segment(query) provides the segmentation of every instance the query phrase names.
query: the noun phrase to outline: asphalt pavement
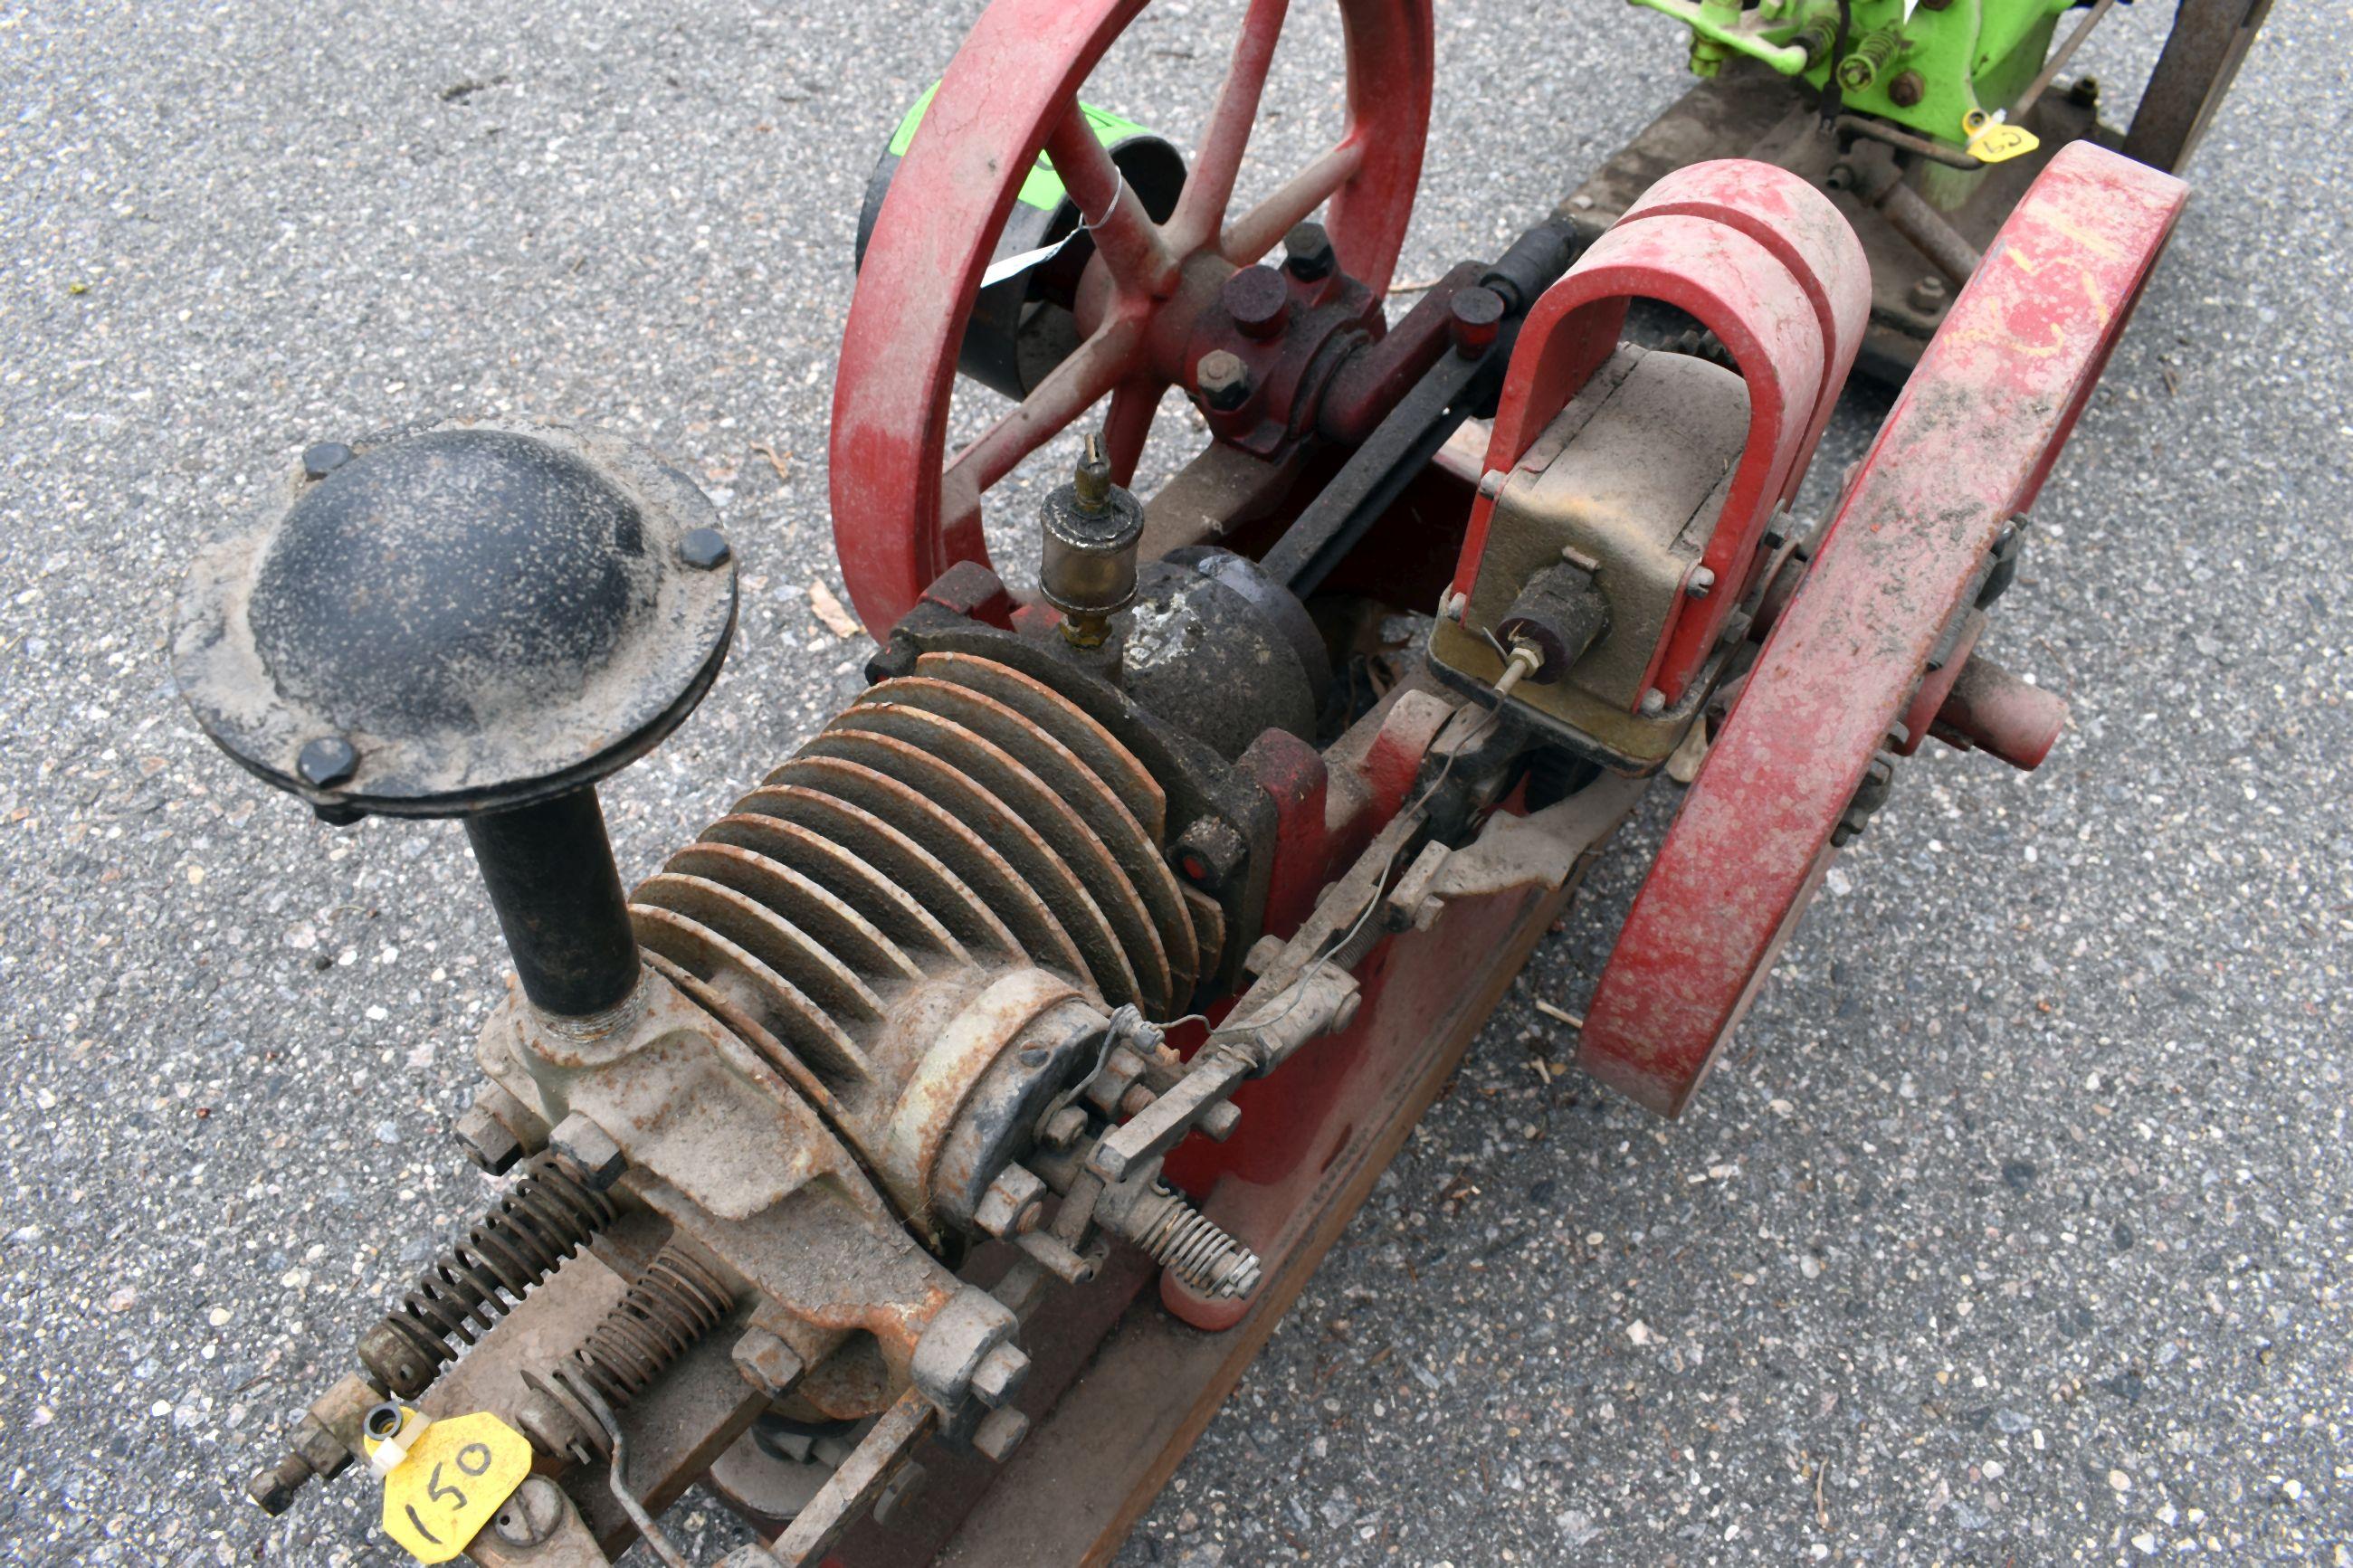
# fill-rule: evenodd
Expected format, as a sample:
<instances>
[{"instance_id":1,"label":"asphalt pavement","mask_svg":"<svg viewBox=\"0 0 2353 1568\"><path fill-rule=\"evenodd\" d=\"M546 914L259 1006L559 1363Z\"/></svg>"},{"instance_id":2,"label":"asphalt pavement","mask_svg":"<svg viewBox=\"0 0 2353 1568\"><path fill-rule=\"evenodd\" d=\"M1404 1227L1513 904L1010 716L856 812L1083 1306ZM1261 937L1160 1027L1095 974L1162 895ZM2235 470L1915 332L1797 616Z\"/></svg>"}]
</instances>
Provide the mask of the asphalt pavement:
<instances>
[{"instance_id":1,"label":"asphalt pavement","mask_svg":"<svg viewBox=\"0 0 2353 1568\"><path fill-rule=\"evenodd\" d=\"M2043 502L1993 646L2073 702L2072 729L2039 775L1930 751L1839 869L1697 1109L1662 1126L1582 1080L1547 1006L1577 1007L1672 802L1659 791L1475 1044L1464 1069L1119 1559L1137 1564L2328 1563L2353 1562L2353 1305L2348 1285L2353 816L2348 807L2353 336L2343 143L2353 112L2341 8L2283 0L2196 163L2197 199ZM606 792L625 874L642 875L855 692L869 642L824 625L812 595L834 591L825 437L858 203L875 151L956 47L973 4L345 4L0 3L0 1560L30 1564L393 1564L358 1478L315 1489L273 1523L240 1487L378 1306L487 1192L441 1136L472 1092L471 1034L501 985L500 942L455 827L378 822L332 831L237 771L192 729L162 655L171 601L194 545L249 516L306 443L449 414L554 413L607 423L672 456L717 501L744 561L744 617L726 673L684 731ZM1650 12L1604 2L1440 4L1437 114L1402 279L1496 249L1683 89L1679 34ZM1240 6L1167 2L1149 8L1089 96L1189 141ZM1265 188L1337 110L1332 8L1301 0L1245 188ZM2171 15L2147 0L2105 23L2083 59L2125 114ZM711 1499L690 1493L670 1521L700 1563L738 1537ZM1859 452L1885 400L1855 395L1832 429L1831 461ZM993 532L1017 563L1023 529L1008 506Z\"/></svg>"}]
</instances>

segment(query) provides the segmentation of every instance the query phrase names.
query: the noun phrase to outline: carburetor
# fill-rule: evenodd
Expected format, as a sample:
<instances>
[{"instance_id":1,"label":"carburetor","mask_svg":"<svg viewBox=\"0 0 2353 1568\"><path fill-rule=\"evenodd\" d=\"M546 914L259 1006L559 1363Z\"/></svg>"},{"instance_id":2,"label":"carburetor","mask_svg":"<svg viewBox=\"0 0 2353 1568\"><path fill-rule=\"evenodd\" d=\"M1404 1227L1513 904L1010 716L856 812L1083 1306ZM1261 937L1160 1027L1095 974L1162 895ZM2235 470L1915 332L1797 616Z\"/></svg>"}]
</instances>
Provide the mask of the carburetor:
<instances>
[{"instance_id":1,"label":"carburetor","mask_svg":"<svg viewBox=\"0 0 2353 1568\"><path fill-rule=\"evenodd\" d=\"M339 824L369 816L461 817L514 963L515 985L478 1041L487 1086L457 1131L476 1163L515 1183L356 1344L359 1366L312 1405L290 1453L250 1487L270 1511L359 1457L391 1470L460 1407L508 1412L480 1453L529 1459L484 1519L387 1492L385 1527L427 1562L442 1545L592 1563L628 1526L660 1539L624 1468L633 1427L649 1473L703 1470L764 1523L794 1525L776 1558L809 1561L929 1435L1001 1460L1025 1436L1018 1318L1048 1281L1087 1282L1123 1237L1208 1300L1247 1299L1261 1264L1161 1179L1161 1149L1120 1161L1111 1180L1090 1157L1118 1118L1143 1112L1182 1077L1163 1028L1238 973L1257 899L1241 847L1269 836L1262 799L1228 781L1228 758L1078 668L1117 659L1136 622L1105 618L1138 592L1132 525L1049 554L1047 588L1074 606L1060 636L1025 639L998 627L1003 591L973 568L980 602L917 616L877 661L877 684L630 894L621 889L594 786L675 729L712 683L735 620L735 563L703 497L670 467L614 437L562 424L451 423L311 448L274 515L199 559L174 633L175 670L204 727L240 764ZM1305 614L1239 558L1207 551L1194 565L1154 564L1140 591L1154 645L1134 688L1217 692L1222 734L1314 721L1324 672ZM558 1271L609 1273L600 1322L539 1329L545 1353L458 1362ZM1133 520L1136 505L1091 455L1049 513ZM578 1467L609 1467L612 1510L551 1479ZM1167 1131L1231 1131L1236 1112L1199 1104ZM1303 1040L1334 1016L1330 1005L1283 1021ZM987 1289L958 1269L993 1244Z\"/></svg>"}]
</instances>

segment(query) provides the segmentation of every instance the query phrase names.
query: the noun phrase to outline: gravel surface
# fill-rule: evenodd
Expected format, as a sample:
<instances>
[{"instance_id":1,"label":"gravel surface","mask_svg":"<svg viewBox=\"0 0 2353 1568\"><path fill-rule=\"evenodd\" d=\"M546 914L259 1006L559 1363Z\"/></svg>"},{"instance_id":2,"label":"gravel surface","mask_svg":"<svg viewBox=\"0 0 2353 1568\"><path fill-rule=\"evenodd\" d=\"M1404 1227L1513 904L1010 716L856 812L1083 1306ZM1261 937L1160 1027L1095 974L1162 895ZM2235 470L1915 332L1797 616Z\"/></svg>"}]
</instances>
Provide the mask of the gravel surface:
<instances>
[{"instance_id":1,"label":"gravel surface","mask_svg":"<svg viewBox=\"0 0 2353 1568\"><path fill-rule=\"evenodd\" d=\"M2199 198L2041 510L2027 573L1993 634L2000 656L2071 693L2075 724L2042 775L1926 752L1839 871L1698 1109L1669 1128L1538 1064L1571 1051L1535 1002L1577 1005L1672 802L1656 798L1476 1044L1466 1068L1120 1559L1124 1564L2255 1562L2346 1563L2353 1533L2346 1093L2353 822L2344 805L2353 611L2341 581L2350 458L2348 201L2312 140L2353 118L2339 10L2285 0L2200 157ZM469 1047L502 963L456 828L379 823L335 833L240 774L192 731L160 652L178 574L195 542L245 517L306 442L448 413L553 412L602 420L671 454L718 501L745 563L743 635L702 712L606 795L626 873L640 875L853 692L869 642L827 630L810 603L833 569L822 454L856 207L873 151L967 26L973 5L0 5L0 1557L34 1564L393 1563L355 1479L319 1489L273 1524L237 1493L374 1309L486 1192L440 1139L471 1089ZM1624 5L1443 4L1437 124L1403 279L1494 248L1683 89L1674 30ZM1238 6L1155 5L1092 95L1189 140ZM1257 187L1332 117L1335 27L1307 5L1279 63ZM2149 0L2105 27L2085 59L2128 103L2170 12ZM672 1521L703 1563L735 1537L695 1494ZM1831 437L1843 462L1885 406L1858 395Z\"/></svg>"}]
</instances>

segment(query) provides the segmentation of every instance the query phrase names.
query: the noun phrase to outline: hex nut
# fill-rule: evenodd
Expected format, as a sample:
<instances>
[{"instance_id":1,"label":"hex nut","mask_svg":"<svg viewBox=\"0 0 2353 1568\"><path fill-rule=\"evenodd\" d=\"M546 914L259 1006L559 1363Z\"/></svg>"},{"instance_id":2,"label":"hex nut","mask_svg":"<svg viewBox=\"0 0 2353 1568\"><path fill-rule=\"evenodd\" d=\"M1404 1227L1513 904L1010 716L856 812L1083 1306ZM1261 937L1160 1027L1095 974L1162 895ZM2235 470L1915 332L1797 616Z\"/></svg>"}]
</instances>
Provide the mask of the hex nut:
<instances>
[{"instance_id":1,"label":"hex nut","mask_svg":"<svg viewBox=\"0 0 2353 1568\"><path fill-rule=\"evenodd\" d=\"M1324 226L1313 222L1302 222L1293 227L1285 237L1285 272L1303 281L1316 281L1327 277L1335 269L1336 256Z\"/></svg>"},{"instance_id":2,"label":"hex nut","mask_svg":"<svg viewBox=\"0 0 2353 1568\"><path fill-rule=\"evenodd\" d=\"M1950 299L1950 291L1944 278L1928 274L1917 279L1913 285L1907 296L1908 302L1914 310L1924 314L1935 314L1944 310Z\"/></svg>"},{"instance_id":3,"label":"hex nut","mask_svg":"<svg viewBox=\"0 0 2353 1568\"><path fill-rule=\"evenodd\" d=\"M785 1395L806 1372L806 1362L781 1337L765 1329L755 1327L747 1330L733 1346L732 1358L738 1371L751 1385L773 1400Z\"/></svg>"},{"instance_id":4,"label":"hex nut","mask_svg":"<svg viewBox=\"0 0 2353 1568\"><path fill-rule=\"evenodd\" d=\"M1016 1235L1034 1226L1047 1186L1035 1173L1018 1164L1008 1164L990 1185L975 1209L975 1223L987 1234L998 1237Z\"/></svg>"},{"instance_id":5,"label":"hex nut","mask_svg":"<svg viewBox=\"0 0 2353 1568\"><path fill-rule=\"evenodd\" d=\"M1195 884L1211 891L1224 887L1247 863L1248 847L1240 834L1229 824L1219 817L1202 816L1187 826L1176 841L1175 858L1178 871Z\"/></svg>"},{"instance_id":6,"label":"hex nut","mask_svg":"<svg viewBox=\"0 0 2353 1568\"><path fill-rule=\"evenodd\" d=\"M1050 1149L1060 1151L1073 1147L1084 1134L1089 1121L1084 1110L1076 1105L1069 1105L1061 1108L1047 1119L1040 1131L1041 1142Z\"/></svg>"},{"instance_id":7,"label":"hex nut","mask_svg":"<svg viewBox=\"0 0 2353 1568\"><path fill-rule=\"evenodd\" d=\"M973 1395L992 1407L1002 1407L1016 1397L1029 1371L1030 1362L1024 1352L1011 1343L999 1343L983 1357L971 1380Z\"/></svg>"},{"instance_id":8,"label":"hex nut","mask_svg":"<svg viewBox=\"0 0 2353 1568\"><path fill-rule=\"evenodd\" d=\"M1214 350L1203 356L1197 366L1196 388L1210 408L1222 412L1232 411L1247 399L1250 389L1249 370L1240 357L1226 350Z\"/></svg>"},{"instance_id":9,"label":"hex nut","mask_svg":"<svg viewBox=\"0 0 2353 1568\"><path fill-rule=\"evenodd\" d=\"M470 1162L490 1175L502 1175L517 1163L523 1152L521 1141L486 1107L479 1103L459 1116L452 1130L454 1137Z\"/></svg>"},{"instance_id":10,"label":"hex nut","mask_svg":"<svg viewBox=\"0 0 2353 1568\"><path fill-rule=\"evenodd\" d=\"M575 1111L564 1119L551 1132L549 1146L572 1174L591 1189L601 1192L611 1188L628 1166L625 1153L609 1133L586 1115Z\"/></svg>"},{"instance_id":11,"label":"hex nut","mask_svg":"<svg viewBox=\"0 0 2353 1568\"><path fill-rule=\"evenodd\" d=\"M993 1463L1003 1464L1028 1436L1030 1424L1028 1417L1017 1409L1001 1408L994 1411L978 1425L972 1438L974 1447Z\"/></svg>"}]
</instances>

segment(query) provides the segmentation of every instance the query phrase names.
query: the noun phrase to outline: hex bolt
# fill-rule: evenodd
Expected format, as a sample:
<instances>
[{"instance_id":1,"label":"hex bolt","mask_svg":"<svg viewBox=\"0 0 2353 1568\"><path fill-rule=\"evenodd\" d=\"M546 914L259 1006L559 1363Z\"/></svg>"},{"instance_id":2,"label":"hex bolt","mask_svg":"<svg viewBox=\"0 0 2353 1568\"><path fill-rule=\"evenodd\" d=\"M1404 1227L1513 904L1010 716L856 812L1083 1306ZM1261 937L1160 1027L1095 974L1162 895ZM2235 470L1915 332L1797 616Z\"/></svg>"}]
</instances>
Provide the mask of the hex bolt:
<instances>
[{"instance_id":1,"label":"hex bolt","mask_svg":"<svg viewBox=\"0 0 2353 1568\"><path fill-rule=\"evenodd\" d=\"M702 527L688 531L681 540L679 549L680 558L687 565L697 570L714 570L726 564L733 558L732 545L717 529Z\"/></svg>"},{"instance_id":2,"label":"hex bolt","mask_svg":"<svg viewBox=\"0 0 2353 1568\"><path fill-rule=\"evenodd\" d=\"M349 446L339 442L320 442L308 447L303 453L301 460L305 477L311 481L320 480L353 459L354 453Z\"/></svg>"},{"instance_id":3,"label":"hex bolt","mask_svg":"<svg viewBox=\"0 0 2353 1568\"><path fill-rule=\"evenodd\" d=\"M1694 600L1704 600L1715 586L1716 579L1715 572L1704 565L1694 569L1686 580L1684 589L1686 596Z\"/></svg>"},{"instance_id":4,"label":"hex bolt","mask_svg":"<svg viewBox=\"0 0 2353 1568\"><path fill-rule=\"evenodd\" d=\"M453 1128L454 1136L470 1161L490 1175L502 1175L518 1162L524 1151L519 1139L485 1106L478 1103L460 1115Z\"/></svg>"},{"instance_id":5,"label":"hex bolt","mask_svg":"<svg viewBox=\"0 0 2353 1568\"><path fill-rule=\"evenodd\" d=\"M1220 304L1244 335L1256 339L1271 339L1282 331L1292 304L1288 286L1281 273L1261 264L1236 271L1227 279L1220 290Z\"/></svg>"},{"instance_id":6,"label":"hex bolt","mask_svg":"<svg viewBox=\"0 0 2353 1568\"><path fill-rule=\"evenodd\" d=\"M1925 95L1925 81L1919 71L1908 69L1901 72L1890 81L1887 90L1890 100L1898 107L1908 108L1916 106Z\"/></svg>"},{"instance_id":7,"label":"hex bolt","mask_svg":"<svg viewBox=\"0 0 2353 1568\"><path fill-rule=\"evenodd\" d=\"M1655 717L1664 712L1666 706L1666 700L1662 689L1654 687L1646 689L1642 694L1640 703L1640 711L1645 717Z\"/></svg>"},{"instance_id":8,"label":"hex bolt","mask_svg":"<svg viewBox=\"0 0 2353 1568\"><path fill-rule=\"evenodd\" d=\"M971 1390L976 1398L993 1408L1005 1405L1017 1396L1030 1369L1030 1360L1017 1347L1008 1342L1001 1342L990 1350L981 1360L971 1377Z\"/></svg>"},{"instance_id":9,"label":"hex bolt","mask_svg":"<svg viewBox=\"0 0 2353 1568\"><path fill-rule=\"evenodd\" d=\"M1296 279L1308 282L1318 281L1331 275L1336 265L1335 251L1323 225L1309 221L1295 225L1284 237L1285 255L1284 270Z\"/></svg>"},{"instance_id":10,"label":"hex bolt","mask_svg":"<svg viewBox=\"0 0 2353 1568\"><path fill-rule=\"evenodd\" d=\"M550 1149L575 1178L594 1192L608 1191L627 1168L627 1159L621 1148L608 1132L586 1115L575 1111L558 1123L550 1135Z\"/></svg>"},{"instance_id":11,"label":"hex bolt","mask_svg":"<svg viewBox=\"0 0 2353 1568\"><path fill-rule=\"evenodd\" d=\"M1248 368L1237 355L1227 350L1215 350L1203 355L1197 368L1196 387L1208 407L1220 412L1229 412L1239 407L1247 398L1250 390L1250 379Z\"/></svg>"},{"instance_id":12,"label":"hex bolt","mask_svg":"<svg viewBox=\"0 0 2353 1568\"><path fill-rule=\"evenodd\" d=\"M1501 295L1492 289L1475 285L1456 290L1449 302L1451 336L1457 353L1467 359L1476 359L1496 342L1506 306Z\"/></svg>"},{"instance_id":13,"label":"hex bolt","mask_svg":"<svg viewBox=\"0 0 2353 1568\"><path fill-rule=\"evenodd\" d=\"M1027 1416L1017 1409L1002 1408L993 1412L977 1425L972 1438L973 1447L993 1463L1003 1464L1019 1446L1029 1434L1030 1424Z\"/></svg>"},{"instance_id":14,"label":"hex bolt","mask_svg":"<svg viewBox=\"0 0 2353 1568\"><path fill-rule=\"evenodd\" d=\"M1907 301L1914 310L1923 314L1934 315L1942 311L1949 300L1949 289L1945 279L1936 275L1927 275L1917 279L1908 291Z\"/></svg>"},{"instance_id":15,"label":"hex bolt","mask_svg":"<svg viewBox=\"0 0 2353 1568\"><path fill-rule=\"evenodd\" d=\"M806 1370L806 1362L781 1337L767 1330L753 1326L738 1339L732 1350L733 1362L746 1382L772 1400L783 1397L797 1382Z\"/></svg>"},{"instance_id":16,"label":"hex bolt","mask_svg":"<svg viewBox=\"0 0 2353 1568\"><path fill-rule=\"evenodd\" d=\"M319 788L331 788L348 781L357 770L358 753L350 742L340 736L327 736L314 739L305 743L298 753L297 771L305 783Z\"/></svg>"}]
</instances>

